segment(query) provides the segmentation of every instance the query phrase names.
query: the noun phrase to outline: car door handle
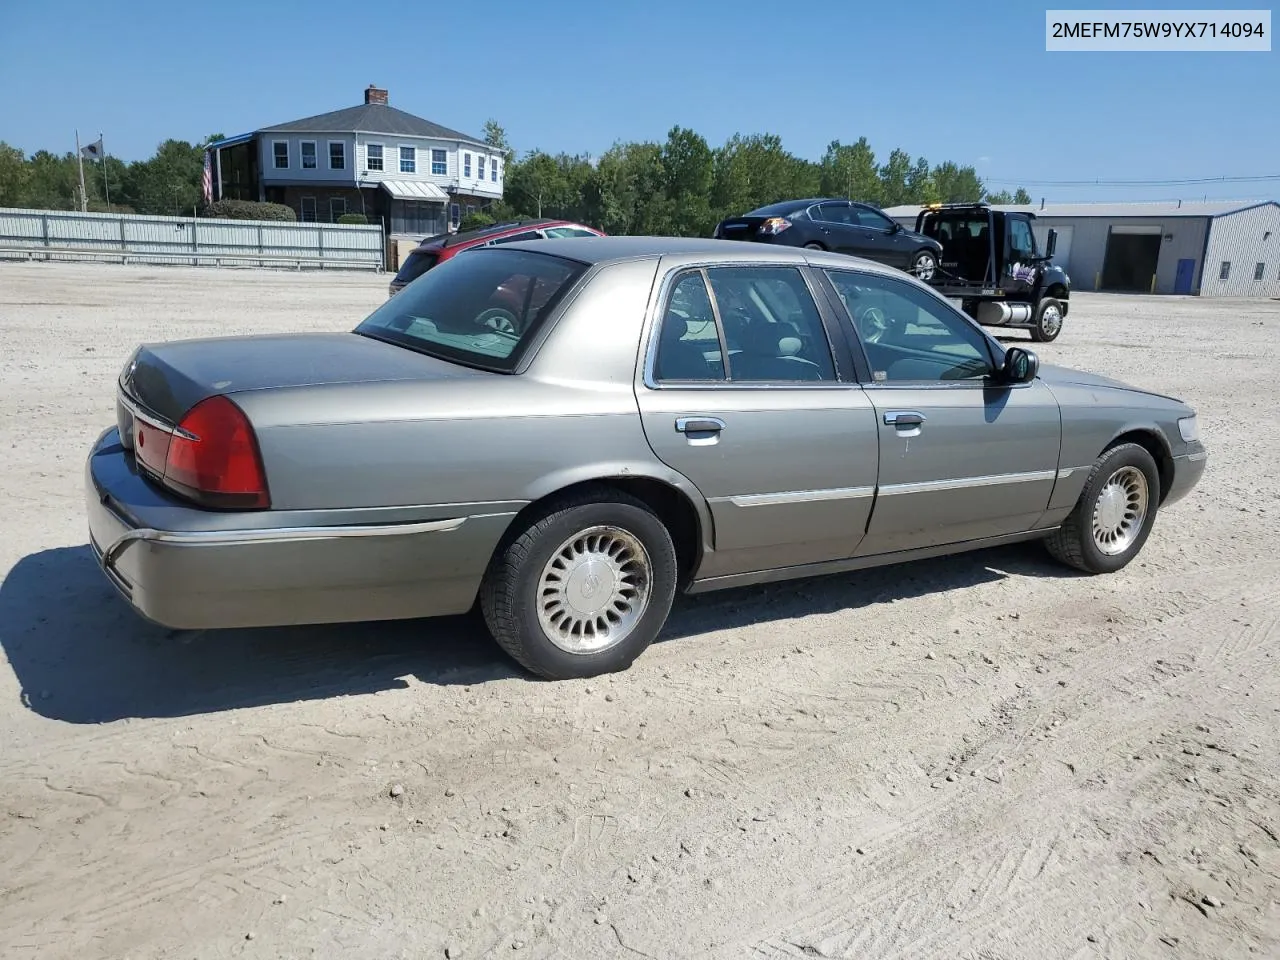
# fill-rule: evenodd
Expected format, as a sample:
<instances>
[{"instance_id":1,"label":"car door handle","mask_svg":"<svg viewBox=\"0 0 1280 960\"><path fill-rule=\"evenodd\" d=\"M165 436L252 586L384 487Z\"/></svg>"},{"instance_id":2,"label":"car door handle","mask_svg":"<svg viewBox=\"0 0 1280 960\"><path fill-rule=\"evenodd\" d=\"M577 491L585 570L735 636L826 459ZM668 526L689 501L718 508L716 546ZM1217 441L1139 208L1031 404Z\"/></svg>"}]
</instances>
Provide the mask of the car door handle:
<instances>
[{"instance_id":1,"label":"car door handle","mask_svg":"<svg viewBox=\"0 0 1280 960\"><path fill-rule=\"evenodd\" d=\"M726 425L721 419L709 417L682 417L675 421L675 430L682 433L718 433L724 429Z\"/></svg>"},{"instance_id":2,"label":"car door handle","mask_svg":"<svg viewBox=\"0 0 1280 960\"><path fill-rule=\"evenodd\" d=\"M924 423L926 418L922 413L911 411L890 411L885 413L883 419L885 424L901 428L918 427Z\"/></svg>"}]
</instances>

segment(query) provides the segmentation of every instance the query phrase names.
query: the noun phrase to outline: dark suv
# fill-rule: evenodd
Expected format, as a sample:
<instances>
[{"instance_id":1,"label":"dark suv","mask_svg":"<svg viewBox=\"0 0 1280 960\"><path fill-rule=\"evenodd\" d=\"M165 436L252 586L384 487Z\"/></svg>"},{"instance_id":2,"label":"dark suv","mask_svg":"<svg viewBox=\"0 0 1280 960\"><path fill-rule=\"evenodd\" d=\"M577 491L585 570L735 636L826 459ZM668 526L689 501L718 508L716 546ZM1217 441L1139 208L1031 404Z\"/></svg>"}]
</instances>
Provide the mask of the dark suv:
<instances>
[{"instance_id":1,"label":"dark suv","mask_svg":"<svg viewBox=\"0 0 1280 960\"><path fill-rule=\"evenodd\" d=\"M393 295L438 264L465 250L480 246L527 240L560 237L605 236L602 232L584 225L565 220L544 218L512 221L458 233L438 235L426 238L406 259L389 285L389 294Z\"/></svg>"},{"instance_id":2,"label":"dark suv","mask_svg":"<svg viewBox=\"0 0 1280 960\"><path fill-rule=\"evenodd\" d=\"M875 206L836 198L812 198L786 201L759 208L743 216L726 219L717 226L713 236L721 239L753 241L827 250L866 258L908 271L925 281L932 279L940 259L942 245L936 240L905 229Z\"/></svg>"}]
</instances>

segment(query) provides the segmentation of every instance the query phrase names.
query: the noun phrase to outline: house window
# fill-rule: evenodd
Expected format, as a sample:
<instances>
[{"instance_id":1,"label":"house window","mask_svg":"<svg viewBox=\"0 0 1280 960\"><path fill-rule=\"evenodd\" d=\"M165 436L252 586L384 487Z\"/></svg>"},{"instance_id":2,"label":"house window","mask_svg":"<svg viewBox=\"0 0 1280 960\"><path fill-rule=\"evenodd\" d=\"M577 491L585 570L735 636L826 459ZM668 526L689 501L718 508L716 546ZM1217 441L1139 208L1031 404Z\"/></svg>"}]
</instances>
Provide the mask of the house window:
<instances>
[{"instance_id":1,"label":"house window","mask_svg":"<svg viewBox=\"0 0 1280 960\"><path fill-rule=\"evenodd\" d=\"M346 213L346 199L343 197L330 197L329 202L330 222L337 223L338 219Z\"/></svg>"},{"instance_id":2,"label":"house window","mask_svg":"<svg viewBox=\"0 0 1280 960\"><path fill-rule=\"evenodd\" d=\"M460 205L456 203L450 204L450 221L455 227L460 223L461 215Z\"/></svg>"},{"instance_id":3,"label":"house window","mask_svg":"<svg viewBox=\"0 0 1280 960\"><path fill-rule=\"evenodd\" d=\"M431 171L433 175L443 176L447 174L447 155L445 150L441 149L433 149L431 153L432 158L431 165Z\"/></svg>"},{"instance_id":4,"label":"house window","mask_svg":"<svg viewBox=\"0 0 1280 960\"><path fill-rule=\"evenodd\" d=\"M301 164L303 169L315 169L317 165L316 148L316 143L313 141L302 141L300 145Z\"/></svg>"},{"instance_id":5,"label":"house window","mask_svg":"<svg viewBox=\"0 0 1280 960\"><path fill-rule=\"evenodd\" d=\"M1264 279L1265 263L1260 262L1255 264L1254 279L1256 281L1261 281Z\"/></svg>"},{"instance_id":6,"label":"house window","mask_svg":"<svg viewBox=\"0 0 1280 960\"><path fill-rule=\"evenodd\" d=\"M464 153L464 177L469 178L472 176L472 171L471 162L472 158L470 153Z\"/></svg>"},{"instance_id":7,"label":"house window","mask_svg":"<svg viewBox=\"0 0 1280 960\"><path fill-rule=\"evenodd\" d=\"M492 182L497 182L498 178L498 162L495 157L491 165L491 178Z\"/></svg>"},{"instance_id":8,"label":"house window","mask_svg":"<svg viewBox=\"0 0 1280 960\"><path fill-rule=\"evenodd\" d=\"M1231 262L1227 261L1223 261L1220 266L1219 279L1222 280L1226 280L1229 278Z\"/></svg>"},{"instance_id":9,"label":"house window","mask_svg":"<svg viewBox=\"0 0 1280 960\"><path fill-rule=\"evenodd\" d=\"M367 144L367 151L366 166L369 171L383 171L383 144Z\"/></svg>"},{"instance_id":10,"label":"house window","mask_svg":"<svg viewBox=\"0 0 1280 960\"><path fill-rule=\"evenodd\" d=\"M486 166L486 158L482 156L477 157L478 173L478 179L482 181L485 179L486 173L485 164Z\"/></svg>"},{"instance_id":11,"label":"house window","mask_svg":"<svg viewBox=\"0 0 1280 960\"><path fill-rule=\"evenodd\" d=\"M303 196L300 202L300 218L302 222L315 222L316 218L316 197Z\"/></svg>"},{"instance_id":12,"label":"house window","mask_svg":"<svg viewBox=\"0 0 1280 960\"><path fill-rule=\"evenodd\" d=\"M345 169L345 143L341 141L329 141L329 168L333 170L341 170Z\"/></svg>"},{"instance_id":13,"label":"house window","mask_svg":"<svg viewBox=\"0 0 1280 960\"><path fill-rule=\"evenodd\" d=\"M289 166L289 145L287 141L273 141L273 160L275 169L287 169Z\"/></svg>"},{"instance_id":14,"label":"house window","mask_svg":"<svg viewBox=\"0 0 1280 960\"><path fill-rule=\"evenodd\" d=\"M470 216L476 212L476 206L473 204L467 204L465 208L466 215Z\"/></svg>"},{"instance_id":15,"label":"house window","mask_svg":"<svg viewBox=\"0 0 1280 960\"><path fill-rule=\"evenodd\" d=\"M401 173L416 173L416 149L412 147L401 146L399 149L399 169Z\"/></svg>"}]
</instances>

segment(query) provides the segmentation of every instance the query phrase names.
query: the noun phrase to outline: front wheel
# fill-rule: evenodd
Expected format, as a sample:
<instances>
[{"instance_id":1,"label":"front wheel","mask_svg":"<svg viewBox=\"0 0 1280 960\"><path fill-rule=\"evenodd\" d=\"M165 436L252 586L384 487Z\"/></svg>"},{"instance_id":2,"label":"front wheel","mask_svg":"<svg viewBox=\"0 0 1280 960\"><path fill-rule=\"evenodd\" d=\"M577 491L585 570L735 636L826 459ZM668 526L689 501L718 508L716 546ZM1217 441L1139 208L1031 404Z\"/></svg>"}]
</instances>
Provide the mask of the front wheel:
<instances>
[{"instance_id":1,"label":"front wheel","mask_svg":"<svg viewBox=\"0 0 1280 960\"><path fill-rule=\"evenodd\" d=\"M1149 452L1139 444L1125 443L1107 450L1094 465L1076 506L1061 527L1047 538L1046 546L1052 556L1063 563L1089 573L1111 573L1123 568L1140 552L1153 526L1161 493L1157 465Z\"/></svg>"},{"instance_id":2,"label":"front wheel","mask_svg":"<svg viewBox=\"0 0 1280 960\"><path fill-rule=\"evenodd\" d=\"M481 588L481 606L488 629L502 648L527 670L548 679L582 678L626 670L657 636L667 618L675 593L678 572L674 544L665 526L644 503L620 492L601 488L550 505L494 556Z\"/></svg>"},{"instance_id":3,"label":"front wheel","mask_svg":"<svg viewBox=\"0 0 1280 960\"><path fill-rule=\"evenodd\" d=\"M927 282L933 279L938 265L937 257L930 251L924 250L915 254L910 263L909 272L921 280Z\"/></svg>"},{"instance_id":4,"label":"front wheel","mask_svg":"<svg viewBox=\"0 0 1280 960\"><path fill-rule=\"evenodd\" d=\"M1037 342L1050 342L1056 339L1061 332L1063 325L1063 311L1061 302L1053 298L1045 298L1038 303L1033 314L1033 321L1034 325L1031 329L1031 338Z\"/></svg>"}]
</instances>

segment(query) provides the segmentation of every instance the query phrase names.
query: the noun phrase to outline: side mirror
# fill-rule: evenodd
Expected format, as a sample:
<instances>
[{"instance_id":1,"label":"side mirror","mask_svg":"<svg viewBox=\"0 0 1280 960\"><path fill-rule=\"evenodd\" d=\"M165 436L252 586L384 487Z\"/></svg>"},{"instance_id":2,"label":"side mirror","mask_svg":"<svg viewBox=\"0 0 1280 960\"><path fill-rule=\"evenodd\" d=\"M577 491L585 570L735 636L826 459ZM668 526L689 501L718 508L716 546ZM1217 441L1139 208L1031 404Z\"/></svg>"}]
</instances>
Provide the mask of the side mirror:
<instances>
[{"instance_id":1,"label":"side mirror","mask_svg":"<svg viewBox=\"0 0 1280 960\"><path fill-rule=\"evenodd\" d=\"M1001 373L1004 381L1010 383L1028 383L1036 378L1039 368L1038 358L1034 352L1021 347L1014 346L1009 348L1006 352Z\"/></svg>"},{"instance_id":2,"label":"side mirror","mask_svg":"<svg viewBox=\"0 0 1280 960\"><path fill-rule=\"evenodd\" d=\"M892 235L902 231L902 225L896 221L892 221L888 231L890 235Z\"/></svg>"},{"instance_id":3,"label":"side mirror","mask_svg":"<svg viewBox=\"0 0 1280 960\"><path fill-rule=\"evenodd\" d=\"M1046 240L1046 249L1045 256L1049 258L1053 257L1056 250L1057 231L1054 229L1049 229Z\"/></svg>"}]
</instances>

